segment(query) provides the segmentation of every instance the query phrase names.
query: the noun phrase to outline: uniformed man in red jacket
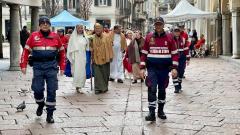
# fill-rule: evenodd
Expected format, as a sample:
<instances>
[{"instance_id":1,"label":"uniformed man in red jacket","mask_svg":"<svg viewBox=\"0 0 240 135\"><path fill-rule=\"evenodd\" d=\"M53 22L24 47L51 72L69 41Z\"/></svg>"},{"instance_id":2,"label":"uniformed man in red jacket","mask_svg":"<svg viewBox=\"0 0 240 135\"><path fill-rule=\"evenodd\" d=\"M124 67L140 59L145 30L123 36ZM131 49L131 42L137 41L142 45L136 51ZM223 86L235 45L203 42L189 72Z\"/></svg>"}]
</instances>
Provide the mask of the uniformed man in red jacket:
<instances>
[{"instance_id":1,"label":"uniformed man in red jacket","mask_svg":"<svg viewBox=\"0 0 240 135\"><path fill-rule=\"evenodd\" d=\"M189 37L188 34L185 32L185 25L184 24L179 25L179 28L180 28L180 35L183 40L183 43L186 44L189 47L191 43L188 40L189 38L188 37ZM185 78L185 76L183 72L183 78ZM189 62L189 61L188 62ZM188 63L189 64L189 63Z\"/></svg>"},{"instance_id":2,"label":"uniformed man in red jacket","mask_svg":"<svg viewBox=\"0 0 240 135\"><path fill-rule=\"evenodd\" d=\"M178 92L182 91L182 81L186 66L187 65L189 64L190 58L189 52L189 48L186 41L185 42L185 38L181 36L181 32L180 27L176 26L175 28L174 26L173 35L174 41L176 42L176 46L178 50L179 61L178 70L177 68L178 72L178 77L174 78L173 77L173 82L175 89L174 93L180 93Z\"/></svg>"},{"instance_id":3,"label":"uniformed man in red jacket","mask_svg":"<svg viewBox=\"0 0 240 135\"><path fill-rule=\"evenodd\" d=\"M68 41L69 41L68 37L64 35L64 29L59 29L57 30L57 34L58 34L63 45L66 51L68 45Z\"/></svg>"},{"instance_id":4,"label":"uniformed man in red jacket","mask_svg":"<svg viewBox=\"0 0 240 135\"><path fill-rule=\"evenodd\" d=\"M58 82L57 75L59 71L60 66L60 73L62 76L65 68L65 51L59 37L56 33L50 31L50 27L51 25L50 21L48 17L40 17L39 20L39 24L40 30L32 33L28 39L22 54L20 65L22 73L26 74L27 65L28 63L30 53L31 55L31 61L33 68L33 74L32 85L31 87L34 92L34 96L35 100L38 106L36 113L38 117L42 115L44 106L46 105L47 115L46 121L49 123L54 123L53 114L54 109L55 111L56 99L56 91L58 88ZM45 83L46 83L47 93L46 102L44 97Z\"/></svg>"},{"instance_id":5,"label":"uniformed man in red jacket","mask_svg":"<svg viewBox=\"0 0 240 135\"><path fill-rule=\"evenodd\" d=\"M175 43L171 35L168 34L164 32L164 22L163 18L159 17L154 20L155 31L152 33L150 33L146 36L145 43L142 50L141 61L140 65L142 78L144 78L145 70L146 67L147 69L148 76L146 78L145 82L148 88L148 102L149 114L145 118L146 121L155 121L156 119L155 114L155 110L158 102L158 117L162 119L166 119L166 116L163 110L166 100L166 89L168 85L169 81L169 73L171 70L173 78L177 76L178 58L178 51L177 51ZM158 89L158 99L156 95L157 91L157 87Z\"/></svg>"},{"instance_id":6,"label":"uniformed man in red jacket","mask_svg":"<svg viewBox=\"0 0 240 135\"><path fill-rule=\"evenodd\" d=\"M185 42L188 46L189 42L188 39L188 35L185 31L185 25L181 24L183 25L180 25L178 26L180 30L180 35L182 38L185 45Z\"/></svg>"}]
</instances>

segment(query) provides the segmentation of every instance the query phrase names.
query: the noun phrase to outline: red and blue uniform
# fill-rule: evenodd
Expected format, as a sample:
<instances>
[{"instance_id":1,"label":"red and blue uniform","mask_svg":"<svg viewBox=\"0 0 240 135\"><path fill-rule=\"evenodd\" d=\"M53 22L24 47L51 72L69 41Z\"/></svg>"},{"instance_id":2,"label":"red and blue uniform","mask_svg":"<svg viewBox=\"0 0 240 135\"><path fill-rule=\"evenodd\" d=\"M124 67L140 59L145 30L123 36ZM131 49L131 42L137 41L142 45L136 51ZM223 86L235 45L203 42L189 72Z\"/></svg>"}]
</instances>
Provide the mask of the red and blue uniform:
<instances>
[{"instance_id":1,"label":"red and blue uniform","mask_svg":"<svg viewBox=\"0 0 240 135\"><path fill-rule=\"evenodd\" d=\"M67 36L63 35L61 37L60 35L60 40L61 40L63 47L64 45L65 51L67 49L69 38Z\"/></svg>"},{"instance_id":2,"label":"red and blue uniform","mask_svg":"<svg viewBox=\"0 0 240 135\"><path fill-rule=\"evenodd\" d=\"M188 34L186 32L182 31L181 30L180 35L182 38L184 45L186 42L187 46L189 43L188 38Z\"/></svg>"},{"instance_id":3,"label":"red and blue uniform","mask_svg":"<svg viewBox=\"0 0 240 135\"><path fill-rule=\"evenodd\" d=\"M164 104L165 102L166 97L166 93L165 89L167 88L169 81L169 72L173 69L177 69L178 65L178 51L177 51L175 43L171 35L167 34L164 31L162 34L158 35L158 33L154 32L155 33L150 33L146 36L145 43L142 49L140 68L143 69L147 68L147 70L148 76L147 76L145 81L148 88L148 100L149 104L148 106L150 111L155 110L157 102L159 104ZM157 91L157 87L158 89L158 102L157 99L156 95Z\"/></svg>"},{"instance_id":4,"label":"red and blue uniform","mask_svg":"<svg viewBox=\"0 0 240 135\"><path fill-rule=\"evenodd\" d=\"M58 35L57 34L53 32L49 32L48 36L44 36L41 31L37 31L32 33L27 41L27 42L23 51L21 59L20 66L22 69L27 67L30 53L32 58L33 74L32 85L31 87L34 92L34 97L37 103L39 104L44 103L45 99L44 97L45 83L46 81L47 97L46 102L47 110L49 111L53 111L55 110L56 100L56 91L58 88L58 81L57 76L60 66L60 70L64 70L65 68L65 50Z\"/></svg>"},{"instance_id":5,"label":"red and blue uniform","mask_svg":"<svg viewBox=\"0 0 240 135\"><path fill-rule=\"evenodd\" d=\"M182 89L181 83L182 83L183 76L185 71L186 65L186 61L190 61L189 48L187 44L189 42L186 42L185 38L184 38L181 36L178 37L173 37L174 41L175 41L178 52L179 60L178 59L179 63L178 68L177 67L178 73L178 77L174 78L173 77L173 82L175 89L176 92L180 92L178 91Z\"/></svg>"}]
</instances>

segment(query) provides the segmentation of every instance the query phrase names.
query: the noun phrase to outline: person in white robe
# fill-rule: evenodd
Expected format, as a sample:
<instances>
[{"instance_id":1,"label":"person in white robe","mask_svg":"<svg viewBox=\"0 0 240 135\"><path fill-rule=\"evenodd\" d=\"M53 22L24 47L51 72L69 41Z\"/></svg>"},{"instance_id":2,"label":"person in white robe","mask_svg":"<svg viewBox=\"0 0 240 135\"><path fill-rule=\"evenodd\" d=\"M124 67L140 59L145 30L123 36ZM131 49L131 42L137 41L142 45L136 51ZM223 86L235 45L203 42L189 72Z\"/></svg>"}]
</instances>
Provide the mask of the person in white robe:
<instances>
[{"instance_id":1,"label":"person in white robe","mask_svg":"<svg viewBox=\"0 0 240 135\"><path fill-rule=\"evenodd\" d=\"M82 88L85 86L86 78L86 51L89 50L89 41L87 37L85 36L84 31L84 26L82 25L77 25L74 30L70 37L68 46L67 50L67 57L69 60L71 64L71 70L73 77L73 86L76 87L76 91L79 93L83 93L81 89Z\"/></svg>"},{"instance_id":2,"label":"person in white robe","mask_svg":"<svg viewBox=\"0 0 240 135\"><path fill-rule=\"evenodd\" d=\"M114 32L110 35L113 45L113 50L114 56L112 61L110 65L110 76L109 81L114 81L116 78L118 83L123 83L124 78L123 61L123 57L127 47L127 45L125 37L123 33L121 33L121 26L117 25L115 26L114 27Z\"/></svg>"}]
</instances>

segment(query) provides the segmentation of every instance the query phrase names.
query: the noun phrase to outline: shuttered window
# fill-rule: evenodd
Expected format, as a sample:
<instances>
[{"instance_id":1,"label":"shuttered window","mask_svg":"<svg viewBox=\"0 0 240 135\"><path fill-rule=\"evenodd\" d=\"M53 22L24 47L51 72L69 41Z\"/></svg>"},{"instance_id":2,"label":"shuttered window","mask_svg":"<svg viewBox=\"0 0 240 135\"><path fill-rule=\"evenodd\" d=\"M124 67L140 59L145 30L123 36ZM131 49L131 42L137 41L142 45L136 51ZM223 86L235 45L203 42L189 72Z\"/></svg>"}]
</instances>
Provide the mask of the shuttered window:
<instances>
[{"instance_id":1,"label":"shuttered window","mask_svg":"<svg viewBox=\"0 0 240 135\"><path fill-rule=\"evenodd\" d=\"M95 0L94 3L95 6L98 6L99 5L98 2L100 0Z\"/></svg>"},{"instance_id":2,"label":"shuttered window","mask_svg":"<svg viewBox=\"0 0 240 135\"><path fill-rule=\"evenodd\" d=\"M95 6L112 6L112 0L95 0Z\"/></svg>"},{"instance_id":3,"label":"shuttered window","mask_svg":"<svg viewBox=\"0 0 240 135\"><path fill-rule=\"evenodd\" d=\"M112 0L107 0L107 5L110 6L112 5Z\"/></svg>"}]
</instances>

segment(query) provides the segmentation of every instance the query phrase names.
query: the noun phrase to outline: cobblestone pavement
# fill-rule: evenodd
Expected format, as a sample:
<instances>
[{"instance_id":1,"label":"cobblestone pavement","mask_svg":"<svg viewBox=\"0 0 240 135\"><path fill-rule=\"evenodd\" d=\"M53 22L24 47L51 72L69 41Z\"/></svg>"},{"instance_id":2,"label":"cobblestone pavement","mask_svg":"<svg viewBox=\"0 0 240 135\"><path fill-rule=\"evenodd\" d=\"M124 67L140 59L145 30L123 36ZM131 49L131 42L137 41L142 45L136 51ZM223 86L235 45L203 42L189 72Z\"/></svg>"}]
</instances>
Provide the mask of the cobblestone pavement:
<instances>
[{"instance_id":1,"label":"cobblestone pavement","mask_svg":"<svg viewBox=\"0 0 240 135\"><path fill-rule=\"evenodd\" d=\"M172 135L176 134L183 135L231 135L240 134L240 73L239 67L231 65L223 60L217 59L206 58L204 59L193 59L190 66L187 68L186 77L183 83L184 91L180 94L174 94L172 82L170 82L167 92L167 101L165 111L167 115L168 119L164 120L157 119L157 121L152 123L144 121L144 117L147 113L147 91L145 85L140 83L131 85L130 80L125 80L124 84L110 83L110 89L108 93L100 95L93 94L89 86L89 79L83 94L77 94L72 87L71 78L59 77L59 81L60 88L57 92L57 109L54 116L55 120L55 124L48 124L45 122L46 114L38 118L35 114L37 106L34 101L31 90L26 96L17 92L21 89L30 89L32 72L29 68L27 76L23 76L18 72L0 71L0 134L8 135L27 134L68 134L91 135ZM23 112L16 112L16 106L23 101L25 99L27 107Z\"/></svg>"}]
</instances>

